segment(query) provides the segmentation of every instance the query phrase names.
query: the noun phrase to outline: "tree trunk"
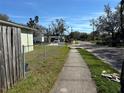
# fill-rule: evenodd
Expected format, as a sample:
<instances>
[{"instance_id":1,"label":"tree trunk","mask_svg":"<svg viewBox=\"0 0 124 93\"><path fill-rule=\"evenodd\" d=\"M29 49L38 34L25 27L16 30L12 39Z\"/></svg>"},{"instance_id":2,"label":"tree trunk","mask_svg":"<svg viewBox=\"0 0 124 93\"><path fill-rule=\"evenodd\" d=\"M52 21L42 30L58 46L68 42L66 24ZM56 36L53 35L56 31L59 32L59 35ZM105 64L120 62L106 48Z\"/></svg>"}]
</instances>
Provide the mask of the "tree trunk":
<instances>
[{"instance_id":1,"label":"tree trunk","mask_svg":"<svg viewBox=\"0 0 124 93\"><path fill-rule=\"evenodd\" d=\"M112 33L112 47L116 46L115 37L113 30Z\"/></svg>"}]
</instances>

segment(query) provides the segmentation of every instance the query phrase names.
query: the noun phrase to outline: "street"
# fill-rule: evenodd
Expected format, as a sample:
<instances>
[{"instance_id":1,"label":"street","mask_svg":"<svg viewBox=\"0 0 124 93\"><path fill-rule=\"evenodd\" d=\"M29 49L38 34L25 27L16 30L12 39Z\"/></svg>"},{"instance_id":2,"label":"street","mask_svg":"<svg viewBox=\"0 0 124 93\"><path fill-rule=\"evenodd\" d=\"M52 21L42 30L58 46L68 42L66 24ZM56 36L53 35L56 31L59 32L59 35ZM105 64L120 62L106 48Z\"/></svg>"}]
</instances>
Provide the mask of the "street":
<instances>
[{"instance_id":1,"label":"street","mask_svg":"<svg viewBox=\"0 0 124 93\"><path fill-rule=\"evenodd\" d=\"M87 50L95 55L101 59L105 61L104 62L108 63L109 64L120 72L121 70L122 63L124 60L124 48L109 47L105 46L98 46L92 43L88 42L84 42L80 41L80 43L79 47L87 49Z\"/></svg>"}]
</instances>

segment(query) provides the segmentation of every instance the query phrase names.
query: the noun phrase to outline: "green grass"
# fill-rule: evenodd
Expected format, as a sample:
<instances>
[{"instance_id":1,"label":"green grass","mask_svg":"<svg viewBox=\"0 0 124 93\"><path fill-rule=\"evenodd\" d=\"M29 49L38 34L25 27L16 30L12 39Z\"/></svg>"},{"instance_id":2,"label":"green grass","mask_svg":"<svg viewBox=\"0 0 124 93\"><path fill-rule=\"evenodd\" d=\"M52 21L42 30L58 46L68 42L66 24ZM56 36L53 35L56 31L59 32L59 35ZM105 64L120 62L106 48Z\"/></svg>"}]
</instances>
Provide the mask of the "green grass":
<instances>
[{"instance_id":1,"label":"green grass","mask_svg":"<svg viewBox=\"0 0 124 93\"><path fill-rule=\"evenodd\" d=\"M26 63L30 64L29 65L29 69L31 70L27 73L27 75L26 79L19 82L11 89L7 91L9 92L6 93L49 93L50 90L53 86L58 76L58 75L62 68L65 62L66 58L68 54L69 49L66 47L57 47L53 46L55 47L50 46L46 48L46 54L47 56L46 61L43 61L44 51L44 47L42 46L35 46L35 50L34 51L27 54L26 55Z\"/></svg>"},{"instance_id":2,"label":"green grass","mask_svg":"<svg viewBox=\"0 0 124 93\"><path fill-rule=\"evenodd\" d=\"M99 59L95 57L95 56L83 49L78 49L81 55L82 56L89 67L90 71L91 71L92 77L96 84L98 93L119 93L120 85L119 83L111 81L101 76L102 71L105 70L111 73L118 73L117 71L112 68L112 67L107 64L106 64Z\"/></svg>"}]
</instances>

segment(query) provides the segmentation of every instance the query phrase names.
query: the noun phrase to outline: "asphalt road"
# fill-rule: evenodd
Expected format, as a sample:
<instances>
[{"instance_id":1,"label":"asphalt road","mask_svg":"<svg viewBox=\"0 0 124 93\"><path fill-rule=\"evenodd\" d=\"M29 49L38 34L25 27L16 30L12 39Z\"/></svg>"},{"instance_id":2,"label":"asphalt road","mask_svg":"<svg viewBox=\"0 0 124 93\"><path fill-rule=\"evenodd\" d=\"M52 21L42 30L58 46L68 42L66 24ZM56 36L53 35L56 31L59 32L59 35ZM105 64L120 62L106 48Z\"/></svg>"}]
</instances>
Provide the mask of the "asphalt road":
<instances>
[{"instance_id":1,"label":"asphalt road","mask_svg":"<svg viewBox=\"0 0 124 93\"><path fill-rule=\"evenodd\" d=\"M120 72L121 70L122 63L124 60L124 48L118 48L112 47L102 46L98 46L92 43L88 42L84 42L80 41L80 45L77 46L80 47L81 47L86 49L95 55L103 60L105 60L103 61L111 65Z\"/></svg>"}]
</instances>

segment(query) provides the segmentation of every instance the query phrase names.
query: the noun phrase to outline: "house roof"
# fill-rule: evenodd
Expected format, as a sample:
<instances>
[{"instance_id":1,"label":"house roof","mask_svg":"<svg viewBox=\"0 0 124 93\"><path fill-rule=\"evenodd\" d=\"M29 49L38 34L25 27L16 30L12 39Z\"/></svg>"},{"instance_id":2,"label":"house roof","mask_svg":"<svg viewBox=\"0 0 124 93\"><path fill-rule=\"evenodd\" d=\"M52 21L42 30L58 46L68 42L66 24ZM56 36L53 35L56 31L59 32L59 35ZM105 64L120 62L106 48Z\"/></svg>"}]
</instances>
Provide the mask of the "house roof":
<instances>
[{"instance_id":1,"label":"house roof","mask_svg":"<svg viewBox=\"0 0 124 93\"><path fill-rule=\"evenodd\" d=\"M15 23L6 21L0 20L0 24L3 25L15 27L25 29L35 31L37 31L37 29L30 28L26 26Z\"/></svg>"}]
</instances>

